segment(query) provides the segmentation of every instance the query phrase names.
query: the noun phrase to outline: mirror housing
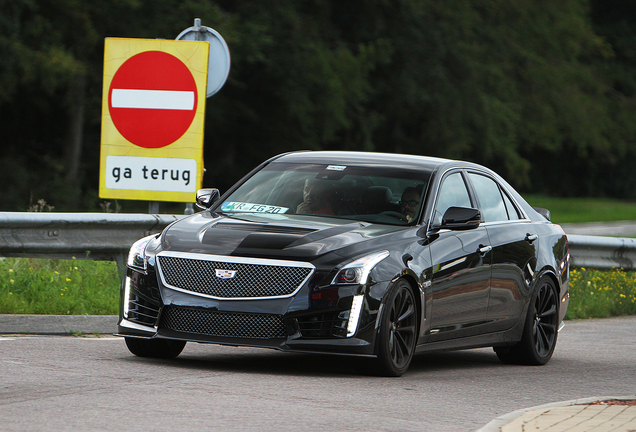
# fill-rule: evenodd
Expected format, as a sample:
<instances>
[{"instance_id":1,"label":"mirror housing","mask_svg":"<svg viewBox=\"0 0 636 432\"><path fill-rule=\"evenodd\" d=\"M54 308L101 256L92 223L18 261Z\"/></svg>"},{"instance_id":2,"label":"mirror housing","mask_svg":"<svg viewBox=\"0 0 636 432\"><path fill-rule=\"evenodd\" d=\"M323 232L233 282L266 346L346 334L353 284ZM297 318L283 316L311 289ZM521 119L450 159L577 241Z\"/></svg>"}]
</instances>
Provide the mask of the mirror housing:
<instances>
[{"instance_id":1,"label":"mirror housing","mask_svg":"<svg viewBox=\"0 0 636 432\"><path fill-rule=\"evenodd\" d=\"M551 221L551 212L548 210L543 208L533 207L534 210L545 218L549 221Z\"/></svg>"},{"instance_id":2,"label":"mirror housing","mask_svg":"<svg viewBox=\"0 0 636 432\"><path fill-rule=\"evenodd\" d=\"M439 226L440 229L459 230L468 230L477 228L481 222L481 215L479 210L474 208L460 207L449 207L443 217L441 226Z\"/></svg>"},{"instance_id":3,"label":"mirror housing","mask_svg":"<svg viewBox=\"0 0 636 432\"><path fill-rule=\"evenodd\" d=\"M218 189L214 188L208 189L201 189L197 191L196 196L196 203L197 207L205 210L210 208L214 203L220 199L220 193Z\"/></svg>"}]
</instances>

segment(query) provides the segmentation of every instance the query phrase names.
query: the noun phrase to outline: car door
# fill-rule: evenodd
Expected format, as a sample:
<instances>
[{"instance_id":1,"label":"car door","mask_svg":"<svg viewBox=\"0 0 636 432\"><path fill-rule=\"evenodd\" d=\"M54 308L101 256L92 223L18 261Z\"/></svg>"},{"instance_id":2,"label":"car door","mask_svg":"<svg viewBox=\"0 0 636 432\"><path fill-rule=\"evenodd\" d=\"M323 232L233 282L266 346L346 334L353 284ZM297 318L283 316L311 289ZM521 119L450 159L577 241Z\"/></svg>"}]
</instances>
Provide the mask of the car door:
<instances>
[{"instance_id":1,"label":"car door","mask_svg":"<svg viewBox=\"0 0 636 432\"><path fill-rule=\"evenodd\" d=\"M482 215L482 220L492 247L492 261L491 286L487 317L492 323L489 330L494 331L504 330L513 326L521 315L536 266L537 244L537 237L529 220L526 219L502 186L494 179L484 173L469 172L468 177L476 195Z\"/></svg>"},{"instance_id":2,"label":"car door","mask_svg":"<svg viewBox=\"0 0 636 432\"><path fill-rule=\"evenodd\" d=\"M487 314L490 279L491 252L486 229L480 226L474 229L459 231L441 230L429 237L432 263L431 330L429 341L437 341L477 334L481 333ZM443 215L450 206L475 208L476 204L469 194L464 175L460 170L446 174L439 188L432 218L432 228L440 224Z\"/></svg>"}]
</instances>

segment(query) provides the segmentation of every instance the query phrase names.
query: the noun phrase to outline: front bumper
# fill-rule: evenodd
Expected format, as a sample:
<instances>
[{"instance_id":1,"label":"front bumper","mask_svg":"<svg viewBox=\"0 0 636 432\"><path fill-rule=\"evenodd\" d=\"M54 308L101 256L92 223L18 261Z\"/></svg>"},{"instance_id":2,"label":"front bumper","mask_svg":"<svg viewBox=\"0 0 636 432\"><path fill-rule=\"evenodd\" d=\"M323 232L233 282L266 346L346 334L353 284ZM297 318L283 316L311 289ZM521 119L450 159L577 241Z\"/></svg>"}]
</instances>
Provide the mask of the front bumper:
<instances>
[{"instance_id":1,"label":"front bumper","mask_svg":"<svg viewBox=\"0 0 636 432\"><path fill-rule=\"evenodd\" d=\"M372 285L374 292L384 291L389 282L369 285L319 286L314 280L307 281L292 297L251 300L226 300L207 298L163 286L154 271L141 272L128 268L121 287L121 313L118 329L118 336L145 338L164 338L226 345L259 347L298 352L314 352L370 356L374 355L374 342L377 331L376 324L380 302L368 295ZM354 318L357 324L353 333L350 322ZM324 273L316 272L315 278L324 279ZM354 307L354 297L358 297L358 305Z\"/></svg>"}]
</instances>

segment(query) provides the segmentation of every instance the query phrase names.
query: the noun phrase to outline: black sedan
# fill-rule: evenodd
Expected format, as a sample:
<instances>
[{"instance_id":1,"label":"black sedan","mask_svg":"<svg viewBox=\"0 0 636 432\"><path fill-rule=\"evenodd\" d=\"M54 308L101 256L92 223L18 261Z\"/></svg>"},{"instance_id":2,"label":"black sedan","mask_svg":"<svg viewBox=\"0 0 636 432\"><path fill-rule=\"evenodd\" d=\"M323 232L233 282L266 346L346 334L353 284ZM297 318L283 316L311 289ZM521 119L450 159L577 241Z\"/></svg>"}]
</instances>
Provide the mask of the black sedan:
<instances>
[{"instance_id":1,"label":"black sedan","mask_svg":"<svg viewBox=\"0 0 636 432\"><path fill-rule=\"evenodd\" d=\"M121 290L121 313L118 331L134 355L167 358L178 356L187 341L271 348L285 351L357 355L355 363L378 375L399 376L406 371L414 354L434 350L493 347L501 362L542 365L550 360L568 304L569 253L567 239L561 227L550 222L549 211L532 208L511 186L489 169L472 163L418 156L348 152L294 152L271 158L248 174L222 196L217 189L199 190L196 203L205 210L175 222L158 235L143 238L132 246Z\"/></svg>"}]
</instances>

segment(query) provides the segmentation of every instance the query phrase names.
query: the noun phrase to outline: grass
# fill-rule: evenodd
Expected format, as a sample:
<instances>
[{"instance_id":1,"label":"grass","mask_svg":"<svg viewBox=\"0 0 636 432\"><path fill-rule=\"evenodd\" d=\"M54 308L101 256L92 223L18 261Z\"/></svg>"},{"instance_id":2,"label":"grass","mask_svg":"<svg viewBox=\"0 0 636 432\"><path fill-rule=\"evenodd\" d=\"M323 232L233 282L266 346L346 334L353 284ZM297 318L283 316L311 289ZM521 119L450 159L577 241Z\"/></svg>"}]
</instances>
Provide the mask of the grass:
<instances>
[{"instance_id":1,"label":"grass","mask_svg":"<svg viewBox=\"0 0 636 432\"><path fill-rule=\"evenodd\" d=\"M559 224L564 223L610 222L613 221L623 221L636 220L636 203L632 202L610 199L582 198L554 198L537 195L526 195L524 197L529 204L536 207L547 208L551 213L552 221Z\"/></svg>"},{"instance_id":2,"label":"grass","mask_svg":"<svg viewBox=\"0 0 636 432\"><path fill-rule=\"evenodd\" d=\"M48 314L71 315L113 315L118 314L120 277L115 262L101 261L66 260L15 258L0 258L0 314Z\"/></svg>"},{"instance_id":3,"label":"grass","mask_svg":"<svg viewBox=\"0 0 636 432\"><path fill-rule=\"evenodd\" d=\"M71 315L114 315L118 313L120 279L116 264L112 262L75 260L61 260L14 258L0 258L0 314L48 314ZM570 301L566 319L597 318L625 315L636 315L636 272L618 270L600 271L580 268L570 270Z\"/></svg>"},{"instance_id":4,"label":"grass","mask_svg":"<svg viewBox=\"0 0 636 432\"><path fill-rule=\"evenodd\" d=\"M619 270L603 271L580 268L570 270L570 300L566 319L599 318L627 315L636 315L636 272Z\"/></svg>"}]
</instances>

